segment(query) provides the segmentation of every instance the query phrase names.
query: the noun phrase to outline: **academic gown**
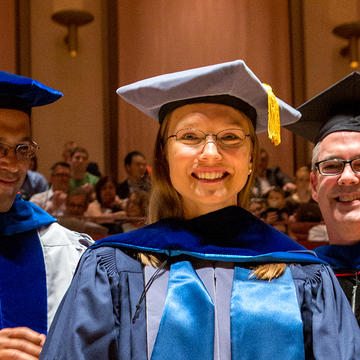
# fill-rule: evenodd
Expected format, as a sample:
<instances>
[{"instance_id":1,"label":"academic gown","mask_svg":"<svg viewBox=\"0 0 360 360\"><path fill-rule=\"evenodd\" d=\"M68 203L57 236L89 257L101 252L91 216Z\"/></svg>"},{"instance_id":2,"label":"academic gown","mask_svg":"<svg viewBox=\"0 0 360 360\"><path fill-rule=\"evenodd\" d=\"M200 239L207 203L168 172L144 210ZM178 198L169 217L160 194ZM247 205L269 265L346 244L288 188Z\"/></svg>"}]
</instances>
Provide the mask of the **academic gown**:
<instances>
[{"instance_id":1,"label":"academic gown","mask_svg":"<svg viewBox=\"0 0 360 360\"><path fill-rule=\"evenodd\" d=\"M348 246L336 245L328 245L320 247L315 250L318 256L328 262L333 269L340 284L348 299L359 325L360 325L360 243Z\"/></svg>"},{"instance_id":2,"label":"academic gown","mask_svg":"<svg viewBox=\"0 0 360 360\"><path fill-rule=\"evenodd\" d=\"M0 214L0 328L25 326L42 333L46 334L58 306L70 283L81 255L93 241L88 236L72 232L60 226L53 217L33 203L22 200L18 194L13 204L9 211Z\"/></svg>"},{"instance_id":3,"label":"academic gown","mask_svg":"<svg viewBox=\"0 0 360 360\"><path fill-rule=\"evenodd\" d=\"M83 255L72 283L58 310L43 349L40 359L208 359L360 359L360 331L349 305L331 269L309 251L239 207L230 207L189 220L168 219L128 233L113 236L98 242ZM270 282L250 278L249 266L282 261L290 265L281 277ZM150 266L143 266L133 255L139 251L159 254L168 261L159 272ZM215 317L207 318L213 312ZM206 327L201 321L208 321Z\"/></svg>"}]
</instances>

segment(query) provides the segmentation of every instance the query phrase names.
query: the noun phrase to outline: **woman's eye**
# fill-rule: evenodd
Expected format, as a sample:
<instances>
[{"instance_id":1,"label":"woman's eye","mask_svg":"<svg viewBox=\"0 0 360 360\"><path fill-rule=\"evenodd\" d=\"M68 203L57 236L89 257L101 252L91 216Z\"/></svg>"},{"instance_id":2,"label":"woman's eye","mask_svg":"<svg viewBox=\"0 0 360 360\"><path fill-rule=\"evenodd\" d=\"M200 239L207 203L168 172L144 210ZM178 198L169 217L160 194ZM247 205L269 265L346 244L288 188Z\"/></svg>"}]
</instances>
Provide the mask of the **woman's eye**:
<instances>
[{"instance_id":1,"label":"woman's eye","mask_svg":"<svg viewBox=\"0 0 360 360\"><path fill-rule=\"evenodd\" d=\"M240 139L239 138L236 134L231 133L227 133L227 134L222 135L221 138L224 141L228 141Z\"/></svg>"},{"instance_id":2,"label":"woman's eye","mask_svg":"<svg viewBox=\"0 0 360 360\"><path fill-rule=\"evenodd\" d=\"M190 142L194 142L201 141L201 136L198 134L192 132L188 132L188 133L181 134L180 139L181 141Z\"/></svg>"}]
</instances>

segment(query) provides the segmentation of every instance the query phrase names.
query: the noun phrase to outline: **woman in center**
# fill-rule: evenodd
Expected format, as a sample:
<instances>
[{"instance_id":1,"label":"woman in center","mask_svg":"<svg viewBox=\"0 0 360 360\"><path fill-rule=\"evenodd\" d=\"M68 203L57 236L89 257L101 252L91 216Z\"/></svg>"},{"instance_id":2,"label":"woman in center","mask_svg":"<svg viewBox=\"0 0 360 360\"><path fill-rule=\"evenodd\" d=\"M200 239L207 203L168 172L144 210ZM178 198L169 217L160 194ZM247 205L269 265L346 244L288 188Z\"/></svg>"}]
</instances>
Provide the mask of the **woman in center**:
<instances>
[{"instance_id":1,"label":"woman in center","mask_svg":"<svg viewBox=\"0 0 360 360\"><path fill-rule=\"evenodd\" d=\"M280 131L279 114L282 124L298 121L299 113L273 95L270 88L260 82L242 60L155 77L120 88L118 92L121 97L161 123L155 147L149 217L151 224L140 229L101 240L84 254L69 290L58 311L41 355L41 359L195 359L209 360L218 359L359 359L359 328L348 304L330 268L308 251L245 210L256 169L258 145L255 131L263 131L269 127L269 136L275 143L279 142Z\"/></svg>"}]
</instances>

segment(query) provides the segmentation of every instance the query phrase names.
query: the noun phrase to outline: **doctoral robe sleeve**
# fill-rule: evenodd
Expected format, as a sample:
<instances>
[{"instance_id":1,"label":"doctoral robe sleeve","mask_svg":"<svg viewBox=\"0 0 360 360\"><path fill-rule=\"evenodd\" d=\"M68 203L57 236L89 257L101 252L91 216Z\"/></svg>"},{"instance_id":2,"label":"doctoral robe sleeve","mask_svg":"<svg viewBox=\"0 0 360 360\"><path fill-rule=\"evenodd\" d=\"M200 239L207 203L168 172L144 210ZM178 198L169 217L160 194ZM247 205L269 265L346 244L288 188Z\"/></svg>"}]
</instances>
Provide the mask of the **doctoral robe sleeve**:
<instances>
[{"instance_id":1,"label":"doctoral robe sleeve","mask_svg":"<svg viewBox=\"0 0 360 360\"><path fill-rule=\"evenodd\" d=\"M315 359L319 360L338 359L346 360L355 359L360 359L360 331L357 323L347 299L340 286L333 272L328 266L322 265L308 265L304 266L294 265L291 268L296 286L299 303L301 308L304 330L304 336L306 355L306 359Z\"/></svg>"},{"instance_id":2,"label":"doctoral robe sleeve","mask_svg":"<svg viewBox=\"0 0 360 360\"><path fill-rule=\"evenodd\" d=\"M62 360L75 359L79 360L120 359L141 359L146 358L146 352L140 344L146 344L146 337L145 314L141 311L136 322L132 323L132 316L135 310L136 302L140 298L143 287L143 278L141 264L124 254L120 250L108 247L98 249L86 251L81 260L70 287L60 305L46 340L40 359L55 359ZM141 352L140 357L136 352ZM137 348L134 342L138 343Z\"/></svg>"}]
</instances>

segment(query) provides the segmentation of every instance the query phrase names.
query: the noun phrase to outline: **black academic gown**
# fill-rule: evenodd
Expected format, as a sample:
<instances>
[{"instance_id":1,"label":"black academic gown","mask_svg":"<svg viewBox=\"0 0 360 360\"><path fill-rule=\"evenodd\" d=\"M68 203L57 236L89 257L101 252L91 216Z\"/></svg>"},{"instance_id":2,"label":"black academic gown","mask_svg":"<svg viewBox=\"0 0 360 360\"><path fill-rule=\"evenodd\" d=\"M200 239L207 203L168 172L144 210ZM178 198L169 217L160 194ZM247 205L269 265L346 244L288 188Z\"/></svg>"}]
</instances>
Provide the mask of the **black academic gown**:
<instances>
[{"instance_id":1,"label":"black academic gown","mask_svg":"<svg viewBox=\"0 0 360 360\"><path fill-rule=\"evenodd\" d=\"M323 259L329 263L333 269L340 284L353 310L353 311L360 326L360 243L350 246L332 245L328 245L320 247L315 250L319 257Z\"/></svg>"},{"instance_id":2,"label":"black academic gown","mask_svg":"<svg viewBox=\"0 0 360 360\"><path fill-rule=\"evenodd\" d=\"M212 265L217 256L221 256L221 261L229 255L231 262L238 256L247 258L239 265L246 267L253 263L280 262L288 262L296 291L296 299L301 315L306 359L360 359L360 331L346 299L331 269L284 235L270 227L240 208L230 207L189 221L173 220L165 220L133 232L111 237L97 244L83 255L72 283L57 312L42 352L40 359L148 359L147 316L144 303L136 309L144 289L144 268L133 256L134 252L147 250L169 256L173 262L185 258L196 259L200 258ZM267 356L276 358L276 353ZM265 336L265 331L257 336ZM275 339L281 343L282 339Z\"/></svg>"}]
</instances>

